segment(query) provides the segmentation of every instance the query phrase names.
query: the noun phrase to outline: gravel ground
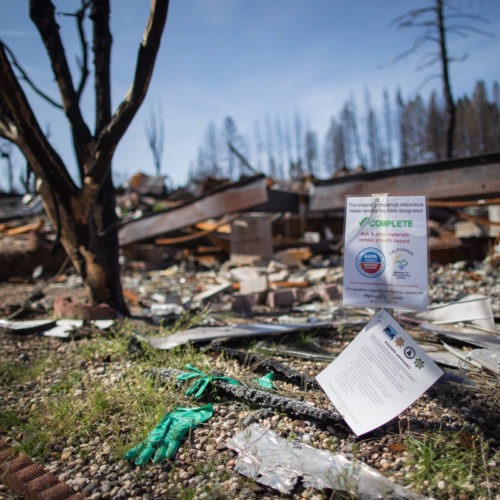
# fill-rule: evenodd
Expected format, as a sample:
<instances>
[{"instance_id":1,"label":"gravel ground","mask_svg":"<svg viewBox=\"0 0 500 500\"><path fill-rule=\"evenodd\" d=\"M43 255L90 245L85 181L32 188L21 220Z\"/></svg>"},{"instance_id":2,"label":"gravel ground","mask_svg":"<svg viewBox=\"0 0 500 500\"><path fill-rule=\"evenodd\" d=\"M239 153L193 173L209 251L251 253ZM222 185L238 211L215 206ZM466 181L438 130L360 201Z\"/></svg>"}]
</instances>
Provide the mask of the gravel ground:
<instances>
[{"instance_id":1,"label":"gravel ground","mask_svg":"<svg viewBox=\"0 0 500 500\"><path fill-rule=\"evenodd\" d=\"M436 384L397 418L370 434L356 438L345 425L326 427L311 421L293 419L279 412L253 408L244 402L220 399L214 402L214 416L205 424L194 430L173 459L160 464L137 467L117 457L114 448L115 437L111 432L106 440L91 435L84 439L77 437L54 443L51 455L43 464L53 474L90 498L133 498L146 500L156 498L304 498L315 499L332 498L331 493L307 488L299 484L291 495L283 495L235 472L236 454L225 446L229 440L251 423L256 422L288 439L296 439L319 449L325 449L359 459L399 484L407 485L416 471L403 441L408 436L422 437L429 432L443 432L487 443L489 447L484 456L485 475L458 488L442 478L433 490L429 484L414 485L422 494L445 498L499 498L498 445L500 434L498 379L478 370L462 370L454 374L465 375L475 383L474 387L450 382ZM500 317L500 285L497 272L482 264L468 267L463 263L433 268L430 278L431 302L455 300L465 293L482 293L492 298L496 318ZM79 340L69 342L32 335L19 337L0 330L0 363L25 365L51 351L61 365L79 345ZM29 418L29 411L37 406L43 398L50 397L52 387L60 383L65 371L60 368L22 384L0 380L0 398L4 414L11 412ZM111 387L135 364L134 358L108 358L96 355L81 367L87 385L100 384ZM216 353L207 352L199 357L216 370L240 380L249 380L257 375L251 369ZM346 328L332 330L321 337L321 348L333 354L341 351L363 326L350 325L346 318ZM285 382L276 382L278 392L325 409L333 408L321 390L305 390ZM329 363L277 355L273 358L313 378ZM13 309L34 285L1 286L4 314ZM14 444L23 442L23 436L15 425L9 426L0 422L0 437ZM420 340L426 340L425 333L405 324L410 333ZM9 490L0 485L0 498L16 498ZM53 286L54 293L60 291L64 285ZM50 293L46 293L45 305L50 304ZM255 316L249 322L270 318ZM292 316L300 317L301 313L288 312ZM339 309L337 319L345 313ZM222 301L221 310L228 310ZM132 281L141 284L136 276Z\"/></svg>"}]
</instances>

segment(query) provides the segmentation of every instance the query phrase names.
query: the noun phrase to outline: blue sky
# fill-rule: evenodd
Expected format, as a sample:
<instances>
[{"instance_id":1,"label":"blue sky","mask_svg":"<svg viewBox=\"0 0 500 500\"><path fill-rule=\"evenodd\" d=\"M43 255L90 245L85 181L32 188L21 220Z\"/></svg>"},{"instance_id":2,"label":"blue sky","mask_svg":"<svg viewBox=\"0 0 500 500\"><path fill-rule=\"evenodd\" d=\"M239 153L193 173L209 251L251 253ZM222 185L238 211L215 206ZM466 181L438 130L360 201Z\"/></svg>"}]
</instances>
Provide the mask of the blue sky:
<instances>
[{"instance_id":1,"label":"blue sky","mask_svg":"<svg viewBox=\"0 0 500 500\"><path fill-rule=\"evenodd\" d=\"M144 130L153 108L161 106L165 129L165 147L161 169L178 185L185 183L190 163L196 161L198 147L203 141L209 121L220 127L226 116L233 116L240 133L253 141L255 120L263 126L266 115L291 119L297 111L318 135L321 145L332 116L336 116L345 100L354 95L361 116L367 87L376 106L385 88L392 97L399 86L405 96L411 95L428 73L417 72L415 68L423 52L384 68L379 68L412 44L417 32L390 27L391 20L413 8L429 5L429 0L171 0L167 23L152 82L145 102L117 149L113 165L116 181L122 181L136 171L154 174L153 158L148 147ZM148 16L149 4L148 0L115 0L111 2L113 38L112 71L113 107L117 106L130 85L138 45ZM0 36L12 49L36 82L56 98L57 93L45 54L37 33L28 16L28 1L0 0ZM449 41L450 51L458 56L468 53L466 61L450 66L455 97L471 93L477 79L485 80L490 90L493 82L500 80L500 36L486 37L470 33L467 38L452 37ZM60 112L29 95L43 129L50 128L51 140L72 170L73 157L68 130ZM490 23L473 25L495 34L500 33L500 2L496 0L458 0L463 9L483 15ZM73 60L76 53L75 29L71 20L60 18L68 56ZM90 80L84 102L88 122L92 124L92 84ZM441 88L439 80L434 80L423 92ZM60 3L68 12L77 1L66 0ZM5 175L1 174L0 189L5 187ZM18 154L15 162L25 163Z\"/></svg>"}]
</instances>

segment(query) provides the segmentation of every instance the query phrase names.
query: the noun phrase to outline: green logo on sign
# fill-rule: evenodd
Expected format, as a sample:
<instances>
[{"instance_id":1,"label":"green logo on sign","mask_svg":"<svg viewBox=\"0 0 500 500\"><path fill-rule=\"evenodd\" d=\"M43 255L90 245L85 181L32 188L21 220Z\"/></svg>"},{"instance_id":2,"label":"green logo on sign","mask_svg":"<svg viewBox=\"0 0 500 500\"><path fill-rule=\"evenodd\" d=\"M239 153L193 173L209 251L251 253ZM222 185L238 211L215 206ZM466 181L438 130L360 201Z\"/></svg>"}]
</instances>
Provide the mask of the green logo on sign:
<instances>
[{"instance_id":1,"label":"green logo on sign","mask_svg":"<svg viewBox=\"0 0 500 500\"><path fill-rule=\"evenodd\" d=\"M390 227L405 228L409 228L413 227L413 220L402 220L380 219L372 219L369 217L364 217L359 223L360 227L364 227L364 226L368 225L372 227Z\"/></svg>"}]
</instances>

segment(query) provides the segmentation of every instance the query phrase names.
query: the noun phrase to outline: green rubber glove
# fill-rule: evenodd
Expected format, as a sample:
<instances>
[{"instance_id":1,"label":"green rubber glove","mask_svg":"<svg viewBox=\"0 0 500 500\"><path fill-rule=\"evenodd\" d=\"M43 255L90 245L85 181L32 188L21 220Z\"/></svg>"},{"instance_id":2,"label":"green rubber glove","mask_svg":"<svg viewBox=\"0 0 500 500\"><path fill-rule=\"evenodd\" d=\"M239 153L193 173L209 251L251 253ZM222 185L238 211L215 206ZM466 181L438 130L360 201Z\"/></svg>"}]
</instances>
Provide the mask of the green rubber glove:
<instances>
[{"instance_id":1,"label":"green rubber glove","mask_svg":"<svg viewBox=\"0 0 500 500\"><path fill-rule=\"evenodd\" d=\"M210 383L215 380L222 380L231 384L236 385L241 384L237 380L229 377L207 375L192 365L186 363L185 368L190 371L181 374L176 377L177 380L185 380L196 379L187 390L185 394L188 396L194 395L195 400L199 398L204 392Z\"/></svg>"},{"instance_id":2,"label":"green rubber glove","mask_svg":"<svg viewBox=\"0 0 500 500\"><path fill-rule=\"evenodd\" d=\"M153 462L158 463L166 458L170 458L176 454L186 434L190 431L208 420L213 414L213 408L210 403L204 406L196 408L188 408L174 407L174 410L164 415L158 425L151 431L146 439L141 443L128 451L123 457L127 460L135 460L135 465L141 465L147 462L153 455Z\"/></svg>"},{"instance_id":3,"label":"green rubber glove","mask_svg":"<svg viewBox=\"0 0 500 500\"><path fill-rule=\"evenodd\" d=\"M257 384L266 389L272 390L276 389L275 388L273 381L274 377L273 372L268 373L262 377L253 380L257 383Z\"/></svg>"}]
</instances>

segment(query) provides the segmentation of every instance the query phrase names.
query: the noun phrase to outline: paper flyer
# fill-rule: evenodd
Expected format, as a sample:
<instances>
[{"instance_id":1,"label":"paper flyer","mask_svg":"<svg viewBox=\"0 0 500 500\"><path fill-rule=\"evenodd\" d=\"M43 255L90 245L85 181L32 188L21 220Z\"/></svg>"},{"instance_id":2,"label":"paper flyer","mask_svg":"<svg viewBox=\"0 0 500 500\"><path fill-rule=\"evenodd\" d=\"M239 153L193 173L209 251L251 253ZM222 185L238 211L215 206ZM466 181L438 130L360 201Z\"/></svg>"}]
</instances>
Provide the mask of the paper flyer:
<instances>
[{"instance_id":1,"label":"paper flyer","mask_svg":"<svg viewBox=\"0 0 500 500\"><path fill-rule=\"evenodd\" d=\"M359 436L383 425L398 415L410 405L440 377L443 372L400 325L384 310L380 310L368 324L329 366L315 377L321 386L354 433Z\"/></svg>"},{"instance_id":2,"label":"paper flyer","mask_svg":"<svg viewBox=\"0 0 500 500\"><path fill-rule=\"evenodd\" d=\"M426 310L428 305L427 276L428 261L426 200L424 196L347 196L346 201L343 304L354 306L396 308L418 310Z\"/></svg>"}]
</instances>

